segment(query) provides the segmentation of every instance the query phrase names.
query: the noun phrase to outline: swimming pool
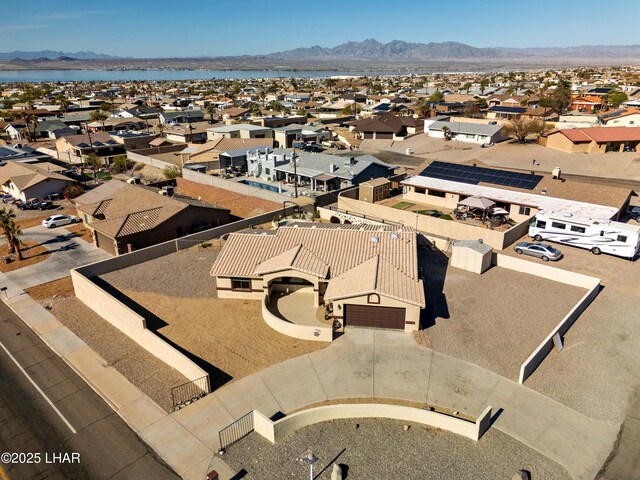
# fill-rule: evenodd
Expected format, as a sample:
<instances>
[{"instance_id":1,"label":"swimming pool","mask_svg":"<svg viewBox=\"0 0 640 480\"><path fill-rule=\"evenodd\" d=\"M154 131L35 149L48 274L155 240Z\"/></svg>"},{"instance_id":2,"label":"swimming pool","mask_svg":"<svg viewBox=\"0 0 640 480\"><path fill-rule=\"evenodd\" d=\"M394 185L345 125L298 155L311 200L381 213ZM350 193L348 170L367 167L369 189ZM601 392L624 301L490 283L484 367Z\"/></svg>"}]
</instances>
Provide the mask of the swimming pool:
<instances>
[{"instance_id":1,"label":"swimming pool","mask_svg":"<svg viewBox=\"0 0 640 480\"><path fill-rule=\"evenodd\" d=\"M251 186L267 190L278 193L279 192L279 188L278 187L262 183L250 180L241 180L237 183L240 183ZM286 192L286 190L282 189L282 193Z\"/></svg>"}]
</instances>

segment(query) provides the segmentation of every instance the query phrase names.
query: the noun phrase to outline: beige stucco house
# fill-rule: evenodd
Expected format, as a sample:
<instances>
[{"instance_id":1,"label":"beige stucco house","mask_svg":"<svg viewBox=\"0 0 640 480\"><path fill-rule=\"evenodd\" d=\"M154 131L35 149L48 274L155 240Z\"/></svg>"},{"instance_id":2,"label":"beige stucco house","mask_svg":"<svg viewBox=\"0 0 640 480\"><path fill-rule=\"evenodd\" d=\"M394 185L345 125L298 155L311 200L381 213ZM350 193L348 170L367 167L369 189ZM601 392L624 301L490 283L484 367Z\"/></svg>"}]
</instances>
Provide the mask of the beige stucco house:
<instances>
[{"instance_id":1,"label":"beige stucco house","mask_svg":"<svg viewBox=\"0 0 640 480\"><path fill-rule=\"evenodd\" d=\"M211 270L211 275L215 277L218 296L224 298L241 298L262 300L269 303L272 294L277 291L290 292L303 289L312 290L314 307L326 305L335 319L347 328L356 326L395 329L408 332L419 330L420 312L425 306L424 286L418 272L417 249L417 233L411 229L362 225L357 226L297 223L274 231L250 230L230 234Z\"/></svg>"}]
</instances>

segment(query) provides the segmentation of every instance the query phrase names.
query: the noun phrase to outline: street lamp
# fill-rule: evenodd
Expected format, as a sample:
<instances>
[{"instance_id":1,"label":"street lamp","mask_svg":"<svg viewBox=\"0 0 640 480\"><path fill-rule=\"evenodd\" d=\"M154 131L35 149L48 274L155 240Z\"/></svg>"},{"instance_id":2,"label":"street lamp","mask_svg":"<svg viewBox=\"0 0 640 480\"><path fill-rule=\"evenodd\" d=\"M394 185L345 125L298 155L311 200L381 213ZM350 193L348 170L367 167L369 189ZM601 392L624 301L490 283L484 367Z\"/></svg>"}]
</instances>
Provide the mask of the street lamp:
<instances>
[{"instance_id":1,"label":"street lamp","mask_svg":"<svg viewBox=\"0 0 640 480\"><path fill-rule=\"evenodd\" d=\"M310 480L314 480L313 469L313 464L317 462L318 458L318 457L315 456L311 450L307 450L303 459L304 462L309 465L310 469Z\"/></svg>"}]
</instances>

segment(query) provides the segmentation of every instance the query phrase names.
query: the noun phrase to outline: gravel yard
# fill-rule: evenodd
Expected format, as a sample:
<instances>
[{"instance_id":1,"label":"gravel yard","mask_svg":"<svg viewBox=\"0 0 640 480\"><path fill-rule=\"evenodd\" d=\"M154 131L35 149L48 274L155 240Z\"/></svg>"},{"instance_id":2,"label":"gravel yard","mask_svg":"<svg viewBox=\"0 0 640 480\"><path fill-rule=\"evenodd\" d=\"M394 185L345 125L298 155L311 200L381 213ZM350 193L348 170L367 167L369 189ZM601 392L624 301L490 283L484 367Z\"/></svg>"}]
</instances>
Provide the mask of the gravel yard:
<instances>
[{"instance_id":1,"label":"gravel yard","mask_svg":"<svg viewBox=\"0 0 640 480\"><path fill-rule=\"evenodd\" d=\"M314 468L314 479L327 480L331 478L332 463L347 465L347 479L397 479L408 480L445 479L449 480L464 479L509 479L520 469L528 470L534 480L570 479L564 468L546 457L496 429L490 429L478 442L447 432L411 423L408 431L403 430L404 422L384 419L351 419L325 422L300 429L275 446L254 432L227 450L223 460L238 471L243 468L249 473L243 478L257 480L265 479L306 478L309 474L309 467L299 460L309 448L319 459Z\"/></svg>"},{"instance_id":2,"label":"gravel yard","mask_svg":"<svg viewBox=\"0 0 640 480\"><path fill-rule=\"evenodd\" d=\"M213 278L208 275L218 250L213 247L203 248L196 247L101 276L103 280L145 309L147 317L156 316L157 320L148 324L156 324L158 333L198 358L202 366L210 372L213 387L217 388L232 380L238 379L276 363L326 347L326 343L299 340L280 334L268 326L263 320L259 301L216 298Z\"/></svg>"},{"instance_id":3,"label":"gravel yard","mask_svg":"<svg viewBox=\"0 0 640 480\"><path fill-rule=\"evenodd\" d=\"M428 252L423 262L426 279L428 320L426 332L434 350L460 358L487 368L501 375L517 381L521 364L587 291L585 290L527 274L496 267L490 269L481 275L445 266L446 258L441 252Z\"/></svg>"},{"instance_id":4,"label":"gravel yard","mask_svg":"<svg viewBox=\"0 0 640 480\"><path fill-rule=\"evenodd\" d=\"M62 279L29 289L27 293L50 310L52 314L100 355L113 367L164 409L168 411L172 407L170 389L188 381L184 376L148 352L85 305L73 295L73 288L70 276Z\"/></svg>"}]
</instances>

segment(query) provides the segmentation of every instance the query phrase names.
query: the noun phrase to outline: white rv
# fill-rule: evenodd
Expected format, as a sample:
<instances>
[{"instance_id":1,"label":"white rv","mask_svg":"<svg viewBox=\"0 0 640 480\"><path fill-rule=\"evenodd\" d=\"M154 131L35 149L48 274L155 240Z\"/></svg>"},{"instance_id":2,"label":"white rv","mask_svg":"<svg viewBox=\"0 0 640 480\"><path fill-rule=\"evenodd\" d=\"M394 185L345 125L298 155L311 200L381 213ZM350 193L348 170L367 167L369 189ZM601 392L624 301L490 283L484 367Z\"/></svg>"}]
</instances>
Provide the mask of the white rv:
<instances>
[{"instance_id":1,"label":"white rv","mask_svg":"<svg viewBox=\"0 0 640 480\"><path fill-rule=\"evenodd\" d=\"M629 224L607 220L603 221L567 213L548 211L540 211L531 220L528 234L537 241L546 240L590 250L594 254L606 253L626 258L634 258L640 249L640 224Z\"/></svg>"}]
</instances>

